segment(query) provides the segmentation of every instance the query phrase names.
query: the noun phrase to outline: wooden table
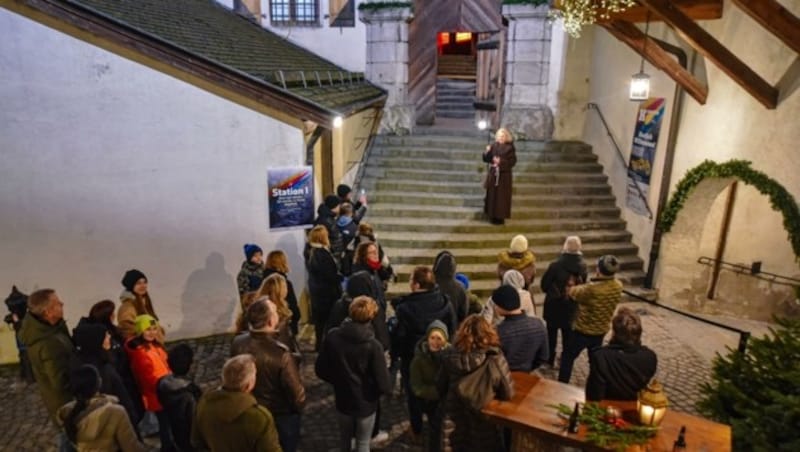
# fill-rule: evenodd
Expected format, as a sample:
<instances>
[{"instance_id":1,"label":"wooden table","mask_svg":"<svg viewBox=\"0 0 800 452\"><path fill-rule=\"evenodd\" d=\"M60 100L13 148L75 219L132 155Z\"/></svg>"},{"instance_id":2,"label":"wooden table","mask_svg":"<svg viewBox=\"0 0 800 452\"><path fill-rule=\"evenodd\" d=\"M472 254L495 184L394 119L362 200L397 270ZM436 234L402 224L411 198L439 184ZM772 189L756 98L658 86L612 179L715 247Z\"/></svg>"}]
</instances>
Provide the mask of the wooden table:
<instances>
[{"instance_id":1,"label":"wooden table","mask_svg":"<svg viewBox=\"0 0 800 452\"><path fill-rule=\"evenodd\" d=\"M592 451L604 450L588 443L585 438L585 426L576 434L567 434L565 428L565 420L557 416L555 409L549 406L561 403L572 406L577 402L584 402L584 390L578 387L542 378L538 375L513 372L515 395L510 401L492 401L483 409L483 413L499 424L512 428L512 452L560 450L560 446L569 446ZM658 433L647 445L631 447L630 451L670 452L682 426L687 426L686 439L689 451L716 452L729 452L731 448L731 433L730 426L713 422L706 419L679 412L668 410L664 417ZM636 409L636 402L602 401L602 405L614 405L625 411Z\"/></svg>"}]
</instances>

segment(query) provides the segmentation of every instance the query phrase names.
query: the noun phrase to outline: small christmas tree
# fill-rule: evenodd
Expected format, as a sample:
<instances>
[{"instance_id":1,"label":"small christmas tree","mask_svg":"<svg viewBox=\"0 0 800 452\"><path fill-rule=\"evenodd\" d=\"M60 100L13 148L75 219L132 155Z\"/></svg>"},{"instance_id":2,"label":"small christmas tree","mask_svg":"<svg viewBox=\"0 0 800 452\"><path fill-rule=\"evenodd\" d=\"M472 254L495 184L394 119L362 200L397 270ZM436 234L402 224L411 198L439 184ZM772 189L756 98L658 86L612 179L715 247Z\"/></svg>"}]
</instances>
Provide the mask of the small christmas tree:
<instances>
[{"instance_id":1,"label":"small christmas tree","mask_svg":"<svg viewBox=\"0 0 800 452\"><path fill-rule=\"evenodd\" d=\"M752 339L746 353L730 350L726 356L717 355L714 361L712 382L701 385L705 396L698 404L699 411L718 421L731 425L733 436L733 450L738 451L800 451L800 319L776 319L777 329L770 328L770 335Z\"/></svg>"}]
</instances>

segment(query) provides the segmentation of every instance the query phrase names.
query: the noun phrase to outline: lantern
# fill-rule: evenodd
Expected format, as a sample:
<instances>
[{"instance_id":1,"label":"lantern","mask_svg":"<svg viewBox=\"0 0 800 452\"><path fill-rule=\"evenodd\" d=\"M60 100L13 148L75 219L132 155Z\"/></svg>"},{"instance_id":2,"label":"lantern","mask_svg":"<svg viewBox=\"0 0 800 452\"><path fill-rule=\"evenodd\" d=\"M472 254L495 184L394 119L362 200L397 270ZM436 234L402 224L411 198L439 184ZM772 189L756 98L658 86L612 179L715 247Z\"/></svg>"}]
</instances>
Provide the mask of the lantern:
<instances>
[{"instance_id":1,"label":"lantern","mask_svg":"<svg viewBox=\"0 0 800 452\"><path fill-rule=\"evenodd\" d=\"M654 380L638 393L637 408L639 414L640 424L650 426L658 426L661 422L668 406L668 401L662 386L655 378Z\"/></svg>"}]
</instances>

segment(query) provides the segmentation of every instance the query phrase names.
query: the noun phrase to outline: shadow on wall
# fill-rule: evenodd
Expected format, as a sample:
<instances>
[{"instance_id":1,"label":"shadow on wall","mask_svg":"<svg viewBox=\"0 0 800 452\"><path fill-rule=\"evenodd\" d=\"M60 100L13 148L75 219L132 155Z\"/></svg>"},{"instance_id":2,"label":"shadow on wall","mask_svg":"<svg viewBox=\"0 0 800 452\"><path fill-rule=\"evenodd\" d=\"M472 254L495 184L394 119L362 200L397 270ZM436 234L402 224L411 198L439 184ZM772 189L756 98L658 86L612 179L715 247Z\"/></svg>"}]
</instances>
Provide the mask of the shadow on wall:
<instances>
[{"instance_id":1,"label":"shadow on wall","mask_svg":"<svg viewBox=\"0 0 800 452\"><path fill-rule=\"evenodd\" d=\"M205 259L205 267L194 271L189 276L181 297L182 322L180 328L169 339L199 337L229 331L233 323L234 312L238 303L236 284L232 275L226 271L224 258L219 252L213 252Z\"/></svg>"}]
</instances>

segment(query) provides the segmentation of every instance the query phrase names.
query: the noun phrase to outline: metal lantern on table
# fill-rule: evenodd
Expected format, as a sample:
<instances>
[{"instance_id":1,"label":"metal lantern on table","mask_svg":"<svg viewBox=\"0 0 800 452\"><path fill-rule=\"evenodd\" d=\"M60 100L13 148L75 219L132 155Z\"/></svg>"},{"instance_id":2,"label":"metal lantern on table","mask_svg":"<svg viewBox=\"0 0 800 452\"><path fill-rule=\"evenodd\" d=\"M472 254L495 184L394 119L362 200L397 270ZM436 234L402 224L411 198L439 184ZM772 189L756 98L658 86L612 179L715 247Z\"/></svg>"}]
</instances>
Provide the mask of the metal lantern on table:
<instances>
[{"instance_id":1,"label":"metal lantern on table","mask_svg":"<svg viewBox=\"0 0 800 452\"><path fill-rule=\"evenodd\" d=\"M661 423L668 405L668 400L662 386L655 378L654 380L638 393L637 408L639 415L639 420L642 425L657 426Z\"/></svg>"}]
</instances>

